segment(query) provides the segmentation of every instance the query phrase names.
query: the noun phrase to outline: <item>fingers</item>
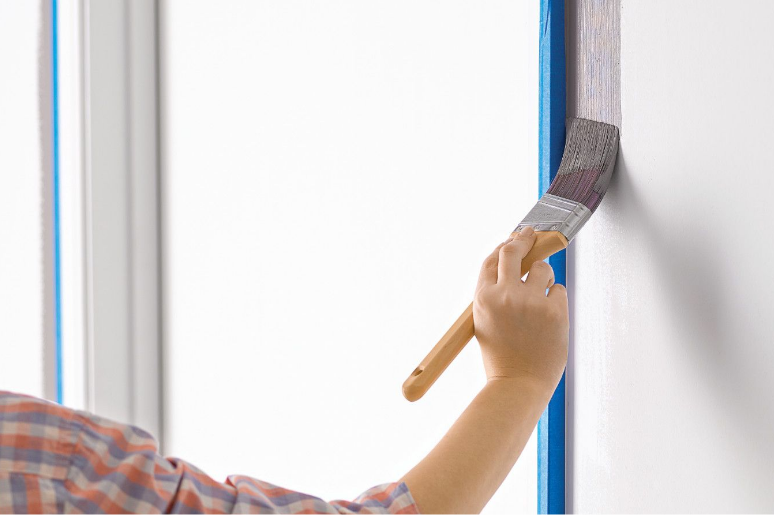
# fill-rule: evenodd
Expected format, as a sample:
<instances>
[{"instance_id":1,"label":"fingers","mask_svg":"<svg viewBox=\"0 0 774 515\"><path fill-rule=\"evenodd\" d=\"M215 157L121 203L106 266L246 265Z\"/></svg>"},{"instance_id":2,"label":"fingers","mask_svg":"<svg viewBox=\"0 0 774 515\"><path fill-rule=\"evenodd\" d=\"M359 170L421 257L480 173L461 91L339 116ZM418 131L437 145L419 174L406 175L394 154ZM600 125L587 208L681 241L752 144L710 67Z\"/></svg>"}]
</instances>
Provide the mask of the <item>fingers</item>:
<instances>
[{"instance_id":1,"label":"fingers","mask_svg":"<svg viewBox=\"0 0 774 515\"><path fill-rule=\"evenodd\" d=\"M484 286L496 284L498 272L499 252L502 247L511 240L507 240L507 241L500 243L494 250L485 260L482 265L476 289L476 291L480 290Z\"/></svg>"},{"instance_id":2,"label":"fingers","mask_svg":"<svg viewBox=\"0 0 774 515\"><path fill-rule=\"evenodd\" d=\"M534 230L530 227L526 227L509 242L500 249L499 256L497 282L515 283L521 279L521 263L523 259L531 249L535 241L535 235Z\"/></svg>"},{"instance_id":3,"label":"fingers","mask_svg":"<svg viewBox=\"0 0 774 515\"><path fill-rule=\"evenodd\" d=\"M536 261L531 266L527 277L525 283L527 286L544 294L546 289L551 287L554 283L555 278L553 268L547 263L543 261Z\"/></svg>"},{"instance_id":4,"label":"fingers","mask_svg":"<svg viewBox=\"0 0 774 515\"><path fill-rule=\"evenodd\" d=\"M549 288L548 294L548 298L557 302L562 302L566 304L568 299L567 295L567 291L565 287L561 284L555 284Z\"/></svg>"}]
</instances>

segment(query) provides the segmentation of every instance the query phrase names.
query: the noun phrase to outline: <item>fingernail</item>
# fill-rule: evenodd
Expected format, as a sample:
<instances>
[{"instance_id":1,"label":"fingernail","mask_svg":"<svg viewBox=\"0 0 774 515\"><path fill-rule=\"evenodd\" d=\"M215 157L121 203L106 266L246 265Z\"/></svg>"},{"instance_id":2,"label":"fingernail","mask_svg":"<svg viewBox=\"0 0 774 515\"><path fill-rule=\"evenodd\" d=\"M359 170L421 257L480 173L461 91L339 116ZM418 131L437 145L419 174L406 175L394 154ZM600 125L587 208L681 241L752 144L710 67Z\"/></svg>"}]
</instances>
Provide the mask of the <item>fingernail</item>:
<instances>
[{"instance_id":1,"label":"fingernail","mask_svg":"<svg viewBox=\"0 0 774 515\"><path fill-rule=\"evenodd\" d=\"M521 230L520 234L528 237L533 235L534 233L534 229L531 227L527 226Z\"/></svg>"}]
</instances>

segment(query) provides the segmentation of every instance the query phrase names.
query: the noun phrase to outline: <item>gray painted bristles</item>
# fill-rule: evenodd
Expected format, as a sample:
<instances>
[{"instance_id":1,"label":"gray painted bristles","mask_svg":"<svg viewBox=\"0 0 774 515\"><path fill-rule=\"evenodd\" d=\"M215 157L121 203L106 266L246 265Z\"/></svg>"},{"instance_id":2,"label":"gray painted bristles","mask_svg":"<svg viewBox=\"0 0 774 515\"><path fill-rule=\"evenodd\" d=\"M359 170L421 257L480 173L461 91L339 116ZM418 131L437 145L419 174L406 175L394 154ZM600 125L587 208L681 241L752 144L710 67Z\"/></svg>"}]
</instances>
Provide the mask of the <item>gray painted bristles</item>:
<instances>
[{"instance_id":1,"label":"gray painted bristles","mask_svg":"<svg viewBox=\"0 0 774 515\"><path fill-rule=\"evenodd\" d=\"M598 206L607 189L613 170L617 154L619 133L617 127L609 124L583 119L573 118L568 121L566 144L558 172L548 189L547 193L581 203L593 212Z\"/></svg>"}]
</instances>

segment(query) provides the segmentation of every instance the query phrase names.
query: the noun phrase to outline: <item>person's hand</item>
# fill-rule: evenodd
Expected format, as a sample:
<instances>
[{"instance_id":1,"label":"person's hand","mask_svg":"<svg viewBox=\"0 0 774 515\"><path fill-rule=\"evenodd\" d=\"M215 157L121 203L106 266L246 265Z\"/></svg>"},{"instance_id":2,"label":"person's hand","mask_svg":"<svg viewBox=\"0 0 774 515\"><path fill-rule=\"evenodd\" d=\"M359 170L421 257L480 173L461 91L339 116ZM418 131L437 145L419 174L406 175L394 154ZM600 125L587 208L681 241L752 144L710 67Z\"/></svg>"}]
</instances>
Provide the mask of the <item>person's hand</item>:
<instances>
[{"instance_id":1,"label":"person's hand","mask_svg":"<svg viewBox=\"0 0 774 515\"><path fill-rule=\"evenodd\" d=\"M481 391L433 450L402 478L422 513L478 513L495 493L519 457L559 382L566 363L569 332L567 297L564 287L555 284L552 267L541 261L533 264L526 281L521 281L521 262L535 243L534 230L527 228L498 247L483 264L474 300L473 312L475 332L481 347L488 380Z\"/></svg>"},{"instance_id":2,"label":"person's hand","mask_svg":"<svg viewBox=\"0 0 774 515\"><path fill-rule=\"evenodd\" d=\"M562 285L554 284L554 273L552 267L543 261L538 261L533 264L525 281L521 280L521 262L535 243L534 229L528 227L512 235L512 239L500 244L483 263L474 299L473 309L475 333L481 348L486 373L489 381L503 379L530 379L553 391L560 380L567 361L569 330L568 302L566 289Z\"/></svg>"}]
</instances>

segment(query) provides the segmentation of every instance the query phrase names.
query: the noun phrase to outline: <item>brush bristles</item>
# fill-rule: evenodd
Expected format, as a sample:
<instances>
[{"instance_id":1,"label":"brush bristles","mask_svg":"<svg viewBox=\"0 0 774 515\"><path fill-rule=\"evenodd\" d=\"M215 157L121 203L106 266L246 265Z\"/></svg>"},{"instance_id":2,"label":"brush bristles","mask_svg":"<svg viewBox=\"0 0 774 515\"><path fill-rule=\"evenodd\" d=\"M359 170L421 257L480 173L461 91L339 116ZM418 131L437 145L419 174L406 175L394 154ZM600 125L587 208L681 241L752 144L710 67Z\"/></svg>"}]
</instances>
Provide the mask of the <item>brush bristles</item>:
<instances>
[{"instance_id":1,"label":"brush bristles","mask_svg":"<svg viewBox=\"0 0 774 515\"><path fill-rule=\"evenodd\" d=\"M569 120L565 147L559 169L547 192L551 194L581 203L592 211L596 210L606 191L612 174L618 150L619 132L616 126L584 119L573 118Z\"/></svg>"}]
</instances>

